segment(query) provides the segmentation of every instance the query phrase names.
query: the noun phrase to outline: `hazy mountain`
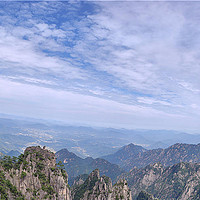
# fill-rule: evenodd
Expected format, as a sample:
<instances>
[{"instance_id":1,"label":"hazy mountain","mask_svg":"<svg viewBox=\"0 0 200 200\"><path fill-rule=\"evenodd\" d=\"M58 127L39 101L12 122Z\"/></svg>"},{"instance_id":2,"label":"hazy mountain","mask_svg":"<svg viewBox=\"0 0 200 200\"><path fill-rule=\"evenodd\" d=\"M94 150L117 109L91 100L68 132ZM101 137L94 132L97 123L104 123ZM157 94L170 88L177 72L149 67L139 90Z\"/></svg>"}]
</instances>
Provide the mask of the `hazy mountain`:
<instances>
[{"instance_id":1,"label":"hazy mountain","mask_svg":"<svg viewBox=\"0 0 200 200\"><path fill-rule=\"evenodd\" d=\"M16 116L11 119L0 118L0 146L1 152L5 154L14 149L22 152L27 146L36 145L47 146L55 151L66 148L75 153L81 157L91 157L95 158L114 153L121 147L130 143L141 146L146 149L166 148L175 143L193 143L195 144L200 142L200 135L189 134L176 131L158 130L131 130L123 129L105 128L74 126L63 124L61 122L47 121L35 119L31 119L19 118L18 120Z\"/></svg>"},{"instance_id":2,"label":"hazy mountain","mask_svg":"<svg viewBox=\"0 0 200 200\"><path fill-rule=\"evenodd\" d=\"M136 200L139 193L144 190L151 194L160 199L171 200L175 200L179 199L184 200L195 200L200 199L200 164L194 163L179 163L169 167L164 168L160 163L155 163L157 164L149 165L144 168L139 169L135 168L128 173L121 176L121 178L125 178L128 182L131 189L132 193L133 200Z\"/></svg>"},{"instance_id":3,"label":"hazy mountain","mask_svg":"<svg viewBox=\"0 0 200 200\"><path fill-rule=\"evenodd\" d=\"M133 157L140 157L143 152L147 151L146 149L140 146L136 145L135 145L131 143L131 144L124 146L119 150L116 153L109 155L101 157L107 160L112 163L118 164L118 165L122 166L124 165L124 161Z\"/></svg>"},{"instance_id":4,"label":"hazy mountain","mask_svg":"<svg viewBox=\"0 0 200 200\"><path fill-rule=\"evenodd\" d=\"M69 176L69 184L71 185L76 177L79 175L84 174L88 174L92 172L94 170L98 168L100 170L100 174L108 176L114 181L116 180L117 176L118 176L125 171L121 169L116 164L112 164L106 160L100 158L94 159L91 157L90 157L83 159L74 154L75 153L70 152L66 149L62 149L56 153L57 161L57 162L61 161L63 163L66 170Z\"/></svg>"},{"instance_id":5,"label":"hazy mountain","mask_svg":"<svg viewBox=\"0 0 200 200\"><path fill-rule=\"evenodd\" d=\"M0 158L1 158L7 155L8 156L14 157L12 156L18 157L21 153L19 151L15 150L12 150L6 153L4 151L0 152ZM2 154L2 152L3 152L3 153Z\"/></svg>"},{"instance_id":6,"label":"hazy mountain","mask_svg":"<svg viewBox=\"0 0 200 200\"><path fill-rule=\"evenodd\" d=\"M16 150L12 150L8 152L7 155L13 157L13 156L18 157L21 153L18 151Z\"/></svg>"},{"instance_id":7,"label":"hazy mountain","mask_svg":"<svg viewBox=\"0 0 200 200\"><path fill-rule=\"evenodd\" d=\"M128 170L129 170L135 167L135 166L140 168L156 162L160 162L161 164L165 166L169 166L180 162L194 162L192 163L200 162L200 144L194 145L196 144L181 144L177 143L165 149L160 149L146 150L141 147L136 146L131 144L123 147L123 148L114 154L108 156L104 156L107 160L116 164L119 164L123 169Z\"/></svg>"}]
</instances>

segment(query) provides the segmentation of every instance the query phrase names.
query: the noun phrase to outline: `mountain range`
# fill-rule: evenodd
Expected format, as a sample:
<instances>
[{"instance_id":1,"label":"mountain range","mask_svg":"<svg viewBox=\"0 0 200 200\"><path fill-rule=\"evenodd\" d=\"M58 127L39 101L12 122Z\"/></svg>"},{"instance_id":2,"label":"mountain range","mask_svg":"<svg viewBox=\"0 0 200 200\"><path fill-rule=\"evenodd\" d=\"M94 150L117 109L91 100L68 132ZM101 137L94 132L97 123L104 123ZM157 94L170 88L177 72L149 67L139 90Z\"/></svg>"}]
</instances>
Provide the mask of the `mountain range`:
<instances>
[{"instance_id":1,"label":"mountain range","mask_svg":"<svg viewBox=\"0 0 200 200\"><path fill-rule=\"evenodd\" d=\"M115 164L117 164L122 168L127 171L128 171L135 167L141 168L154 163L159 162L164 166L168 166L181 162L191 162L195 163L200 162L200 144L183 144L177 143L165 149L158 148L160 149L147 150L141 147L131 144L128 145L121 148L120 150L113 154L102 157L103 158Z\"/></svg>"},{"instance_id":2,"label":"mountain range","mask_svg":"<svg viewBox=\"0 0 200 200\"><path fill-rule=\"evenodd\" d=\"M117 200L122 198L132 200L153 200L157 199L174 200L195 200L200 199L200 142L200 135L194 135L176 131L158 130L133 130L105 128L74 126L52 123L43 121L8 119L0 119L0 199L19 200L47 199L88 200L100 199L109 200ZM48 150L39 146L48 146Z\"/></svg>"},{"instance_id":3,"label":"mountain range","mask_svg":"<svg viewBox=\"0 0 200 200\"><path fill-rule=\"evenodd\" d=\"M4 116L0 114L1 118L0 119L0 152L6 154L12 150L16 150L22 153L26 147L34 145L48 146L51 150L55 152L61 149L66 148L70 151L83 158L88 157L98 158L104 155L113 154L123 146L132 143L136 145L141 146L146 149L166 148L176 143L180 143L197 144L200 140L200 134L193 134L170 130L141 130L137 129L133 130L109 128L89 127L70 125L59 122L51 121L45 121L34 119L26 119L9 116Z\"/></svg>"},{"instance_id":4,"label":"mountain range","mask_svg":"<svg viewBox=\"0 0 200 200\"><path fill-rule=\"evenodd\" d=\"M120 180L113 186L110 178L106 176L100 176L98 169L92 171L82 183L80 181L74 185L71 189L68 184L68 176L61 163L56 164L55 154L44 147L42 148L38 146L33 146L27 148L17 159L7 156L0 160L0 200L36 200L40 199L55 200L93 200L97 199L108 200L118 200L123 198L125 200L132 200L130 190L125 180Z\"/></svg>"},{"instance_id":5,"label":"mountain range","mask_svg":"<svg viewBox=\"0 0 200 200\"><path fill-rule=\"evenodd\" d=\"M88 174L92 172L93 170L98 169L99 169L100 173L100 175L104 175L109 176L114 182L117 178L117 176L121 175L124 171L118 165L114 164L111 163L104 159L100 158L93 159L92 157L88 157L84 159L82 158L81 158L73 153L68 151L67 149L63 149L55 153L56 154L57 162L61 161L63 164L69 176L69 184L72 185L75 178L79 175L84 174Z\"/></svg>"},{"instance_id":6,"label":"mountain range","mask_svg":"<svg viewBox=\"0 0 200 200\"><path fill-rule=\"evenodd\" d=\"M166 149L158 149L154 152L163 152L158 155L153 153L151 159L159 159L166 164L164 166L159 162L138 168L135 166L128 172L123 172L116 164L112 164L103 159L81 158L66 149L62 149L56 153L57 159L57 165L55 154L43 147L36 146L27 148L18 158L6 156L0 160L0 198L13 200L16 199L26 199L30 200L35 199L47 199L88 200L101 199L108 200L131 199L136 200L140 200L144 199L149 200L161 199L170 200L195 200L200 199L200 173L199 152L199 145L176 144ZM153 150L146 150L141 147L130 144L122 148L115 154L125 160L132 158L136 155L150 154ZM83 174L73 179L71 190L68 184L68 175L65 171L64 168L74 175L87 171L87 174ZM114 185L109 177L105 175L106 173L114 176L116 180ZM100 167L102 175L98 169L93 170L93 167ZM179 160L187 160L190 158L189 162L183 162ZM90 163L99 163L94 166ZM114 175L117 171L119 176ZM174 162L179 162L175 164L170 164ZM63 166L60 161L63 161Z\"/></svg>"}]
</instances>

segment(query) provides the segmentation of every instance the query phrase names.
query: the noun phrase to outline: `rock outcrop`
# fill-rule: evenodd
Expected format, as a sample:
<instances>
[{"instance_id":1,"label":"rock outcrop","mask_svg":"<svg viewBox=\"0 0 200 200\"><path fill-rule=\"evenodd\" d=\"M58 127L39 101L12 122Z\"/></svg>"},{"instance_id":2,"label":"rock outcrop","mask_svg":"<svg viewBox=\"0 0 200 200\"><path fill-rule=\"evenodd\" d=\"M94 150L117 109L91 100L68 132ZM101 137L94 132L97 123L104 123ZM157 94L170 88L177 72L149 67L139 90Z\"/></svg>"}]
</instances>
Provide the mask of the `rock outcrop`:
<instances>
[{"instance_id":1,"label":"rock outcrop","mask_svg":"<svg viewBox=\"0 0 200 200\"><path fill-rule=\"evenodd\" d=\"M128 200L132 200L131 195L131 193L125 180L120 180L113 186L112 187L112 182L110 178L105 176L100 177L98 168L92 172L84 182L83 184L73 186L72 189L72 195L73 199L78 200L117 200L121 199Z\"/></svg>"},{"instance_id":2,"label":"rock outcrop","mask_svg":"<svg viewBox=\"0 0 200 200\"><path fill-rule=\"evenodd\" d=\"M116 184L113 186L111 199L119 199L128 200L132 199L131 194L131 192L128 186L128 184L126 180L122 179L118 180Z\"/></svg>"},{"instance_id":3,"label":"rock outcrop","mask_svg":"<svg viewBox=\"0 0 200 200\"><path fill-rule=\"evenodd\" d=\"M136 168L132 169L129 173L125 174L121 177L127 180L129 184L132 194L133 199L136 200L138 195L140 191L146 191L151 194L155 197L159 199L172 200L193 200L200 199L200 164L194 163L179 163L169 167L163 167L160 163L156 163L146 167L142 169L138 169Z\"/></svg>"},{"instance_id":4,"label":"rock outcrop","mask_svg":"<svg viewBox=\"0 0 200 200\"><path fill-rule=\"evenodd\" d=\"M66 172L61 168L63 167L56 164L55 154L46 149L42 149L42 148L38 146L36 147L28 147L23 154L19 156L18 160L14 160L8 157L1 161L0 170L4 174L5 180L10 182L17 190L21 192L25 199L29 200L38 199L46 199L71 200L71 196L68 184L68 176ZM10 196L9 200L15 199ZM10 193L8 189L8 194Z\"/></svg>"},{"instance_id":5,"label":"rock outcrop","mask_svg":"<svg viewBox=\"0 0 200 200\"><path fill-rule=\"evenodd\" d=\"M60 162L56 164L55 154L44 148L38 147L29 147L25 150L24 154L21 154L18 158L14 157L12 158L8 156L4 157L0 162L0 199L5 200L9 199L10 200L36 200L40 199L55 200L116 200L122 199L127 200L131 200L131 193L125 180L120 180L113 186L110 178L106 176L100 176L98 169L94 170L90 175L84 174L76 178L74 182L74 185L71 190L68 184L68 175L64 169L64 165Z\"/></svg>"}]
</instances>

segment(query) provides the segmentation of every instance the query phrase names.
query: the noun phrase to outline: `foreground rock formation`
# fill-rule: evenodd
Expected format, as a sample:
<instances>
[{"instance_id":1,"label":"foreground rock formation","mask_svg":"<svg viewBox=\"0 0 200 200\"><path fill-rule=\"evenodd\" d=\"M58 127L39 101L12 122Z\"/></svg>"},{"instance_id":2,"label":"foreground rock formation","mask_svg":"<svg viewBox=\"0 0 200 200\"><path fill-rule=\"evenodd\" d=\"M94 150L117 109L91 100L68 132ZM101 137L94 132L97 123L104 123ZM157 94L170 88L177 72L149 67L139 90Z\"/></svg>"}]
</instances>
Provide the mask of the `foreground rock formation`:
<instances>
[{"instance_id":1,"label":"foreground rock formation","mask_svg":"<svg viewBox=\"0 0 200 200\"><path fill-rule=\"evenodd\" d=\"M112 182L110 178L105 176L100 177L98 168L97 169L93 171L83 183L79 181L77 181L75 185L72 188L72 195L73 199L78 200L117 200L121 199L128 200L132 200L131 193L125 180L120 180L113 186L112 187Z\"/></svg>"},{"instance_id":2,"label":"foreground rock formation","mask_svg":"<svg viewBox=\"0 0 200 200\"><path fill-rule=\"evenodd\" d=\"M38 147L29 147L25 150L24 154L21 154L18 158L14 157L12 158L8 156L3 158L0 162L0 199L5 200L9 199L10 200L41 200L45 199L50 200L110 200L117 200L122 199L127 200L131 200L131 193L125 180L120 180L113 186L110 178L105 176L100 177L99 170L95 170L89 175L81 175L72 188L72 196L71 194L71 190L68 184L68 176L66 172L62 163L56 164L55 154L44 148Z\"/></svg>"},{"instance_id":3,"label":"foreground rock formation","mask_svg":"<svg viewBox=\"0 0 200 200\"><path fill-rule=\"evenodd\" d=\"M30 147L25 150L24 154L20 155L18 160L12 159L8 157L4 158L0 165L0 171L2 175L2 180L4 177L5 185L8 186L6 190L7 196L9 200L16 199L18 195L16 194L20 193L20 199L25 199L29 200L38 199L46 199L71 200L71 196L70 191L68 185L68 175L61 167L56 165L56 161L54 153L50 152L49 150L43 149L39 147ZM13 194L13 188L17 191ZM0 198L3 199L3 197Z\"/></svg>"}]
</instances>

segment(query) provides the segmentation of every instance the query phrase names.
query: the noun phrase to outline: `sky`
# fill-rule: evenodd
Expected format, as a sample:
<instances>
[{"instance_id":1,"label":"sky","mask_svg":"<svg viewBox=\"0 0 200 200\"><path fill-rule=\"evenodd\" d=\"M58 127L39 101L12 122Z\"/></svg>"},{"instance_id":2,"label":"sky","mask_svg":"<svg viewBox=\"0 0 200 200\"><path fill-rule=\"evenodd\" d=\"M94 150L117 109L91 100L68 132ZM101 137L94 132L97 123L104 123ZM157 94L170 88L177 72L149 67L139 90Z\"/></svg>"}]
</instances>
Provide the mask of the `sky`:
<instances>
[{"instance_id":1,"label":"sky","mask_svg":"<svg viewBox=\"0 0 200 200\"><path fill-rule=\"evenodd\" d=\"M0 4L0 113L52 120L58 120L73 124L83 124L91 126L98 126L128 128L184 130L200 132L200 25L200 2L117 2L113 1L49 2L2 2Z\"/></svg>"}]
</instances>

